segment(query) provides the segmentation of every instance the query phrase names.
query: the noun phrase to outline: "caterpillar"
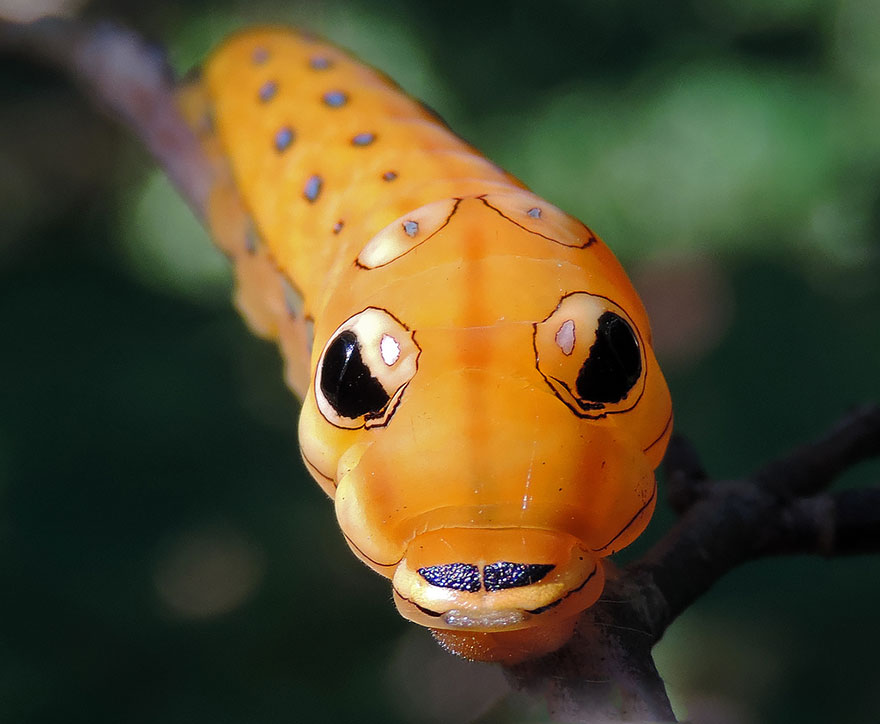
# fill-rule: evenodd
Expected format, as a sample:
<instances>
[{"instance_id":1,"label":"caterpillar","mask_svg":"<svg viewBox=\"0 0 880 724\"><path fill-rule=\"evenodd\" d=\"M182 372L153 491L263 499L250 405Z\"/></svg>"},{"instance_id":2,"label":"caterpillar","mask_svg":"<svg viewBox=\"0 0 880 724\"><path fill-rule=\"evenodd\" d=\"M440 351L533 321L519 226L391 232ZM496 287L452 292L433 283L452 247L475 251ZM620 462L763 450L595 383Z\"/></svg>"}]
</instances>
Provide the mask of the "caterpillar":
<instances>
[{"instance_id":1,"label":"caterpillar","mask_svg":"<svg viewBox=\"0 0 880 724\"><path fill-rule=\"evenodd\" d=\"M237 306L256 333L277 341L284 357L286 381L302 402L298 437L304 465L333 501L339 526L354 555L391 582L395 606L405 618L429 628L446 649L470 659L515 662L555 650L570 638L578 615L597 600L604 586L606 557L632 542L648 524L657 496L655 474L673 427L670 395L654 354L646 311L618 261L591 229L540 198L452 133L430 109L407 96L388 78L310 35L280 27L241 31L226 40L178 90L179 107L217 170L206 216L212 235L235 267Z\"/></svg>"}]
</instances>

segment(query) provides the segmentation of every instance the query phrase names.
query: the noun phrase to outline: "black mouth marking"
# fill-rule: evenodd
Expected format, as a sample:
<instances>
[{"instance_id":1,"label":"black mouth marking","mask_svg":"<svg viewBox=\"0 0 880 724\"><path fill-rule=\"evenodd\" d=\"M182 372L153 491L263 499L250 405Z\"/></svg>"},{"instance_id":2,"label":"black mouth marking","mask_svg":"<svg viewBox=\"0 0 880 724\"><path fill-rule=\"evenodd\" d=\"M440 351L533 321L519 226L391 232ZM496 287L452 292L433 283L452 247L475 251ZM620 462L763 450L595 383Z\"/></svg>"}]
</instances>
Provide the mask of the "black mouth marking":
<instances>
[{"instance_id":1,"label":"black mouth marking","mask_svg":"<svg viewBox=\"0 0 880 724\"><path fill-rule=\"evenodd\" d=\"M551 564L523 564L507 562L498 562L484 566L484 584L487 591L496 591L519 587L523 587L540 581L551 571L556 567Z\"/></svg>"},{"instance_id":2,"label":"black mouth marking","mask_svg":"<svg viewBox=\"0 0 880 724\"><path fill-rule=\"evenodd\" d=\"M556 567L552 564L526 564L501 561L484 566L482 574L482 583L486 591L493 592L530 585L540 581ZM416 572L430 584L437 587L469 592L481 591L481 574L478 565L457 562L420 568Z\"/></svg>"},{"instance_id":3,"label":"black mouth marking","mask_svg":"<svg viewBox=\"0 0 880 724\"><path fill-rule=\"evenodd\" d=\"M430 584L437 587L469 592L479 591L481 587L479 567L475 565L462 563L446 564L419 568L417 572Z\"/></svg>"},{"instance_id":4,"label":"black mouth marking","mask_svg":"<svg viewBox=\"0 0 880 724\"><path fill-rule=\"evenodd\" d=\"M590 574L586 577L582 583L559 598L546 605L530 610L525 610L526 613L535 615L540 614L559 605L568 597L582 590L595 575L599 564L595 564L593 569ZM428 609L403 596L396 588L392 586L394 594L404 601L412 605L426 615L436 618L443 616L447 612L439 612Z\"/></svg>"}]
</instances>

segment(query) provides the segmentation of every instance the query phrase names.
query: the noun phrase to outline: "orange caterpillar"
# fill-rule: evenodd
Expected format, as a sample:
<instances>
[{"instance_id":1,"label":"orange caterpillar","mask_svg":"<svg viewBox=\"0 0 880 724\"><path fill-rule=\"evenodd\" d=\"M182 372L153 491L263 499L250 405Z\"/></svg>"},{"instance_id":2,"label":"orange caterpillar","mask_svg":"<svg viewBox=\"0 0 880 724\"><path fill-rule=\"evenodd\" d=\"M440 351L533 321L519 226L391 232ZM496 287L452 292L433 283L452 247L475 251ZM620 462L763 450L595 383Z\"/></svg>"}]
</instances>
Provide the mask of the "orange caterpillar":
<instances>
[{"instance_id":1,"label":"orange caterpillar","mask_svg":"<svg viewBox=\"0 0 880 724\"><path fill-rule=\"evenodd\" d=\"M332 499L344 537L358 558L390 580L400 614L429 628L446 648L472 659L518 661L556 649L570 637L577 615L599 598L605 579L602 559L629 544L645 528L656 503L655 469L663 455L673 422L669 393L652 351L649 326L643 306L615 257L590 229L533 194L450 132L428 109L401 93L389 80L335 48L288 29L256 29L232 36L210 57L198 78L180 87L180 105L215 164L219 180L212 192L208 218L214 237L236 266L238 306L257 333L278 340L285 357L288 383L303 401L298 437L306 467Z\"/></svg>"}]
</instances>

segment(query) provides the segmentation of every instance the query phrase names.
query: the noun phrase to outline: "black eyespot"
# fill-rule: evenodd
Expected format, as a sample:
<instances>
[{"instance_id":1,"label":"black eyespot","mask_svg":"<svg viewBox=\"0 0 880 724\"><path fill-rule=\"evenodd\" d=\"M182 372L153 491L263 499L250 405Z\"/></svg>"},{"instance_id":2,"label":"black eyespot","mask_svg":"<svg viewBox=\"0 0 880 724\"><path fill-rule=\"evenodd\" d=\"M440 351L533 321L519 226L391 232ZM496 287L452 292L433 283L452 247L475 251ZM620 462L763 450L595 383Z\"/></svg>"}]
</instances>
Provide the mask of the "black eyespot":
<instances>
[{"instance_id":1,"label":"black eyespot","mask_svg":"<svg viewBox=\"0 0 880 724\"><path fill-rule=\"evenodd\" d=\"M353 331L344 330L329 345L324 354L320 385L323 395L332 407L340 416L353 419L364 415L380 413L390 400L389 395L377 379L373 376L362 358L358 337Z\"/></svg>"},{"instance_id":2,"label":"black eyespot","mask_svg":"<svg viewBox=\"0 0 880 724\"><path fill-rule=\"evenodd\" d=\"M612 312L607 311L599 317L596 333L596 340L589 351L589 355L579 370L576 382L576 392L581 399L600 403L617 403L624 399L639 379L642 367L641 355L638 341L631 327L623 318Z\"/></svg>"}]
</instances>

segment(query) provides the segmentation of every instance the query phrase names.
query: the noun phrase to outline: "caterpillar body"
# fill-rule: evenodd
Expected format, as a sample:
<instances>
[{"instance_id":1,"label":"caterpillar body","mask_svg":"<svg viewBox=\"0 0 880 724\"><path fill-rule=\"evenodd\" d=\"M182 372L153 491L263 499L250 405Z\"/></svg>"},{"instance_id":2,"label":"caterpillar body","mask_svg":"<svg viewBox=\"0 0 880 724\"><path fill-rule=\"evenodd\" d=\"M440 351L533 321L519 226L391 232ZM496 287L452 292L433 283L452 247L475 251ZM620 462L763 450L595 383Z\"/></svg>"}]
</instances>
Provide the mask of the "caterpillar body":
<instances>
[{"instance_id":1,"label":"caterpillar body","mask_svg":"<svg viewBox=\"0 0 880 724\"><path fill-rule=\"evenodd\" d=\"M671 399L652 350L651 336L644 308L617 260L590 229L535 195L450 132L427 108L403 94L391 81L334 47L292 30L265 28L240 32L223 43L179 92L179 104L217 169L207 217L212 234L236 267L238 306L256 332L278 341L286 362L286 380L302 401L298 438L306 468L332 499L345 541L364 563L391 580L395 604L404 617L428 627L446 648L472 659L517 661L554 650L570 637L578 614L597 600L604 586L603 558L626 546L644 530L657 499L654 470L663 455L672 425Z\"/></svg>"}]
</instances>

